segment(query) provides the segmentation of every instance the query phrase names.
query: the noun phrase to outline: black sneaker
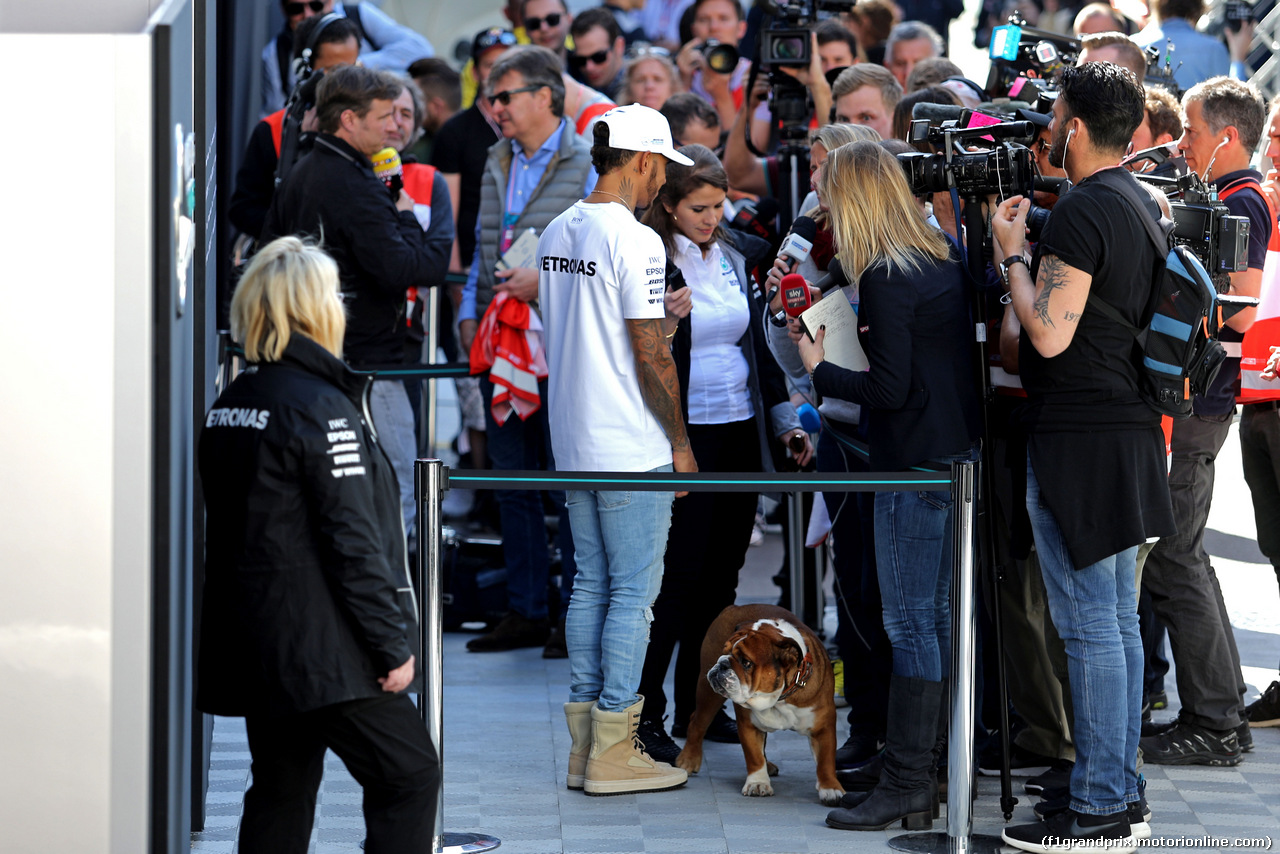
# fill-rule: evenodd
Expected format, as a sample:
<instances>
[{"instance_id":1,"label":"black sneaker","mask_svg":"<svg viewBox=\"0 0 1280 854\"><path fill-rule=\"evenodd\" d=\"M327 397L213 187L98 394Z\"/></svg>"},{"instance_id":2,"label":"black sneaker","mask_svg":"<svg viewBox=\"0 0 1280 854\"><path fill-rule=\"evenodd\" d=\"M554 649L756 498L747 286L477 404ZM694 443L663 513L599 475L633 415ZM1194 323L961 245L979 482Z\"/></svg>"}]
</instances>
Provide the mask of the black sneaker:
<instances>
[{"instance_id":1,"label":"black sneaker","mask_svg":"<svg viewBox=\"0 0 1280 854\"><path fill-rule=\"evenodd\" d=\"M1280 726L1280 679L1272 683L1262 694L1260 698L1246 707L1245 714L1250 727L1275 727Z\"/></svg>"},{"instance_id":2,"label":"black sneaker","mask_svg":"<svg viewBox=\"0 0 1280 854\"><path fill-rule=\"evenodd\" d=\"M1149 720L1144 720L1141 725L1140 738L1146 738L1162 734L1167 732L1174 728L1179 722L1177 718L1168 721L1156 722Z\"/></svg>"},{"instance_id":3,"label":"black sneaker","mask_svg":"<svg viewBox=\"0 0 1280 854\"><path fill-rule=\"evenodd\" d=\"M1154 694L1150 695L1149 700L1150 707L1154 710L1163 710L1168 708L1168 699L1167 692L1163 691L1159 691Z\"/></svg>"},{"instance_id":4,"label":"black sneaker","mask_svg":"<svg viewBox=\"0 0 1280 854\"><path fill-rule=\"evenodd\" d=\"M1175 726L1162 734L1139 739L1145 762L1163 765L1186 765L1235 766L1241 762L1241 753L1238 738L1234 729L1223 732L1211 730L1197 725L1180 722Z\"/></svg>"},{"instance_id":5,"label":"black sneaker","mask_svg":"<svg viewBox=\"0 0 1280 854\"><path fill-rule=\"evenodd\" d=\"M1053 757L1038 754L1018 746L1015 742L1011 742L1009 760L1010 772L1013 777L1029 777L1044 773L1055 761ZM985 776L999 776L1001 772L1001 749L998 739L993 738L988 747L983 750L979 762L978 773Z\"/></svg>"},{"instance_id":6,"label":"black sneaker","mask_svg":"<svg viewBox=\"0 0 1280 854\"><path fill-rule=\"evenodd\" d=\"M850 770L858 767L876 756L885 746L884 733L872 734L861 732L852 732L843 745L836 751L835 760L837 770Z\"/></svg>"},{"instance_id":7,"label":"black sneaker","mask_svg":"<svg viewBox=\"0 0 1280 854\"><path fill-rule=\"evenodd\" d=\"M723 708L718 711L708 727L703 740L718 743L736 744L740 743L736 722L726 714ZM687 722L683 724L673 722L672 731L672 736L679 738L687 738Z\"/></svg>"},{"instance_id":8,"label":"black sneaker","mask_svg":"<svg viewBox=\"0 0 1280 854\"><path fill-rule=\"evenodd\" d=\"M561 619L558 624L551 627L549 636L542 653L543 659L567 659L568 655L565 631L565 620Z\"/></svg>"},{"instance_id":9,"label":"black sneaker","mask_svg":"<svg viewBox=\"0 0 1280 854\"><path fill-rule=\"evenodd\" d=\"M549 628L546 620L533 620L514 612L509 612L491 632L472 639L466 644L469 652L498 652L533 647L542 647L548 642Z\"/></svg>"},{"instance_id":10,"label":"black sneaker","mask_svg":"<svg viewBox=\"0 0 1280 854\"><path fill-rule=\"evenodd\" d=\"M1099 848L1111 854L1132 854L1136 848L1127 813L1104 816L1086 815L1069 809L1038 823L1007 827L1002 833L1003 840L1010 845L1025 851L1041 854L1078 854L1083 848Z\"/></svg>"},{"instance_id":11,"label":"black sneaker","mask_svg":"<svg viewBox=\"0 0 1280 854\"><path fill-rule=\"evenodd\" d=\"M673 765L682 748L668 735L662 721L641 720L637 727L637 734L649 756L656 761Z\"/></svg>"},{"instance_id":12,"label":"black sneaker","mask_svg":"<svg viewBox=\"0 0 1280 854\"><path fill-rule=\"evenodd\" d=\"M1132 835L1135 840L1142 840L1149 839L1152 834L1150 823L1152 814L1144 796L1140 796L1140 801L1127 804L1127 814Z\"/></svg>"},{"instance_id":13,"label":"black sneaker","mask_svg":"<svg viewBox=\"0 0 1280 854\"><path fill-rule=\"evenodd\" d=\"M1033 809L1039 819L1044 820L1070 809L1071 797L1069 790L1065 791L1054 791L1053 796L1045 799L1034 805Z\"/></svg>"},{"instance_id":14,"label":"black sneaker","mask_svg":"<svg viewBox=\"0 0 1280 854\"><path fill-rule=\"evenodd\" d=\"M1071 774L1074 767L1074 760L1060 759L1054 762L1047 771L1026 781L1024 788L1027 794L1036 795L1043 795L1051 790L1069 788Z\"/></svg>"},{"instance_id":15,"label":"black sneaker","mask_svg":"<svg viewBox=\"0 0 1280 854\"><path fill-rule=\"evenodd\" d=\"M1151 835L1150 822L1152 815L1144 795L1139 795L1139 801L1127 805L1127 813L1132 834L1135 840L1148 839ZM1043 820L1070 810L1070 792L1061 792L1051 799L1044 800L1032 807L1037 816ZM1145 790L1145 783L1140 784Z\"/></svg>"},{"instance_id":16,"label":"black sneaker","mask_svg":"<svg viewBox=\"0 0 1280 854\"><path fill-rule=\"evenodd\" d=\"M1254 743L1250 728L1250 724L1247 719L1235 728L1241 754L1242 753L1252 752L1254 748Z\"/></svg>"}]
</instances>

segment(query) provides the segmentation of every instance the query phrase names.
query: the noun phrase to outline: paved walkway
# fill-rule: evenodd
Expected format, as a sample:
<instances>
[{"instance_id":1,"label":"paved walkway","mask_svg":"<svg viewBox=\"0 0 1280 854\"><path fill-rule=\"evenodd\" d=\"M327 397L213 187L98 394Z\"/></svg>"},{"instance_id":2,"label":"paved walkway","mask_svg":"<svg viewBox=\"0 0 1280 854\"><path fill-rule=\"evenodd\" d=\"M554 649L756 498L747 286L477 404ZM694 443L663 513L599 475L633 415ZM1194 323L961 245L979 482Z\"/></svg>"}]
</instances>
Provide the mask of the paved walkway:
<instances>
[{"instance_id":1,"label":"paved walkway","mask_svg":"<svg viewBox=\"0 0 1280 854\"><path fill-rule=\"evenodd\" d=\"M499 837L510 854L604 854L608 852L767 854L888 851L887 839L899 832L857 833L829 830L823 821L827 810L816 801L812 760L805 739L793 733L777 733L770 740L769 755L781 768L772 799L743 798L739 791L745 771L737 745L708 744L704 768L685 788L665 793L593 798L563 787L569 740L562 713L568 677L567 662L542 660L539 649L481 656L465 652L466 635L448 634L445 643L445 830L485 832ZM1261 839L1263 849L1280 840L1280 728L1254 730L1256 748L1237 769L1145 767L1155 836L1179 839L1179 847L1206 847L1185 842L1205 837ZM1248 682L1258 691L1275 679L1280 649L1280 612L1274 575L1256 551L1247 491L1242 484L1234 433L1222 458L1209 542L1232 616ZM232 854L250 761L241 720L216 720L207 830L193 836L192 851ZM363 836L359 788L332 754L328 760L311 850L315 854L354 852ZM779 564L781 539L774 533L763 548L752 550L740 589L739 601L771 601L778 593L768 580ZM1003 822L998 805L998 778L981 778L974 810L974 833L998 834ZM1020 795L1014 821L1030 821L1032 798ZM1156 717L1171 716L1177 704L1170 674L1171 710ZM945 817L934 829L945 830Z\"/></svg>"}]
</instances>

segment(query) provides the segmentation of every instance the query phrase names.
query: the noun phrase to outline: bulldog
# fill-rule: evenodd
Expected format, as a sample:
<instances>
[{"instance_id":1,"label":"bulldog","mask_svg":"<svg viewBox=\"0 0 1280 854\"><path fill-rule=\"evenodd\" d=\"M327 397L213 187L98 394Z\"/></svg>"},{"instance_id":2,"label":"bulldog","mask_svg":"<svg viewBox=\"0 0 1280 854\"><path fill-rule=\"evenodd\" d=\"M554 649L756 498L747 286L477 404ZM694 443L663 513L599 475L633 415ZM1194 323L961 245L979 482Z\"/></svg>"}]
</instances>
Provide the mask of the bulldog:
<instances>
[{"instance_id":1,"label":"bulldog","mask_svg":"<svg viewBox=\"0 0 1280 854\"><path fill-rule=\"evenodd\" d=\"M778 774L776 766L765 758L766 734L779 730L792 730L808 736L817 765L817 789L820 802L829 806L840 803L844 791L835 774L836 726L832 668L825 649L817 637L792 613L775 605L728 606L709 627L701 649L701 662L708 676L699 682L696 707L689 724L686 743L675 763L692 775L701 769L704 733L726 697L734 703L738 730L748 772L742 791L743 796L773 796L770 776Z\"/></svg>"}]
</instances>

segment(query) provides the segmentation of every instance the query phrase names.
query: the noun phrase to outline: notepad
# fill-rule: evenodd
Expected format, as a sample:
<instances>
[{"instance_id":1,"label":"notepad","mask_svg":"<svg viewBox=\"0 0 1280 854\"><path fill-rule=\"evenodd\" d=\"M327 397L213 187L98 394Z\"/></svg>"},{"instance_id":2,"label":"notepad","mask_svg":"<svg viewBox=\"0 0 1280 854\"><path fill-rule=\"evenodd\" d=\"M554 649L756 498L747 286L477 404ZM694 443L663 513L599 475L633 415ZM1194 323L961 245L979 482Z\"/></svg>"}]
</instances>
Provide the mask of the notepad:
<instances>
[{"instance_id":1,"label":"notepad","mask_svg":"<svg viewBox=\"0 0 1280 854\"><path fill-rule=\"evenodd\" d=\"M800 316L802 326L811 339L819 328L825 325L824 350L824 360L853 371L868 370L869 364L858 338L858 318L851 305L841 292L835 291L806 310Z\"/></svg>"},{"instance_id":2,"label":"notepad","mask_svg":"<svg viewBox=\"0 0 1280 854\"><path fill-rule=\"evenodd\" d=\"M495 265L497 271L519 268L537 269L537 251L539 239L535 229L531 227L521 233Z\"/></svg>"}]
</instances>

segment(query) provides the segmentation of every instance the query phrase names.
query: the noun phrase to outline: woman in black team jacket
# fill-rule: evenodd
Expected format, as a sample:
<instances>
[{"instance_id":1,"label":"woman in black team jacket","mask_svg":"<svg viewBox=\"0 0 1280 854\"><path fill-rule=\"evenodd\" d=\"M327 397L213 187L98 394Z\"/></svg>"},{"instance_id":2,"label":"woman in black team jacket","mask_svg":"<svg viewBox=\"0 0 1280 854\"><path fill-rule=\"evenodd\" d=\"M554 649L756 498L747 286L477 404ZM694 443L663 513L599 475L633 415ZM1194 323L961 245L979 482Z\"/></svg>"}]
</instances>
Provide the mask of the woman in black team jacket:
<instances>
[{"instance_id":1,"label":"woman in black team jacket","mask_svg":"<svg viewBox=\"0 0 1280 854\"><path fill-rule=\"evenodd\" d=\"M415 622L395 476L371 426L367 405L369 378L353 374L339 359L345 326L335 263L319 249L287 236L267 245L255 257L238 286L232 304L232 327L250 365L217 400L205 419L197 452L207 510L207 554L197 684L197 706L207 713L245 717L254 781L246 795L239 840L241 852L306 852L326 748L332 748L363 787L368 852L428 852L432 838L439 773L437 756L405 691L413 680Z\"/></svg>"},{"instance_id":2,"label":"woman in black team jacket","mask_svg":"<svg viewBox=\"0 0 1280 854\"><path fill-rule=\"evenodd\" d=\"M829 207L836 247L844 269L859 282L858 334L869 361L869 370L855 372L824 361L824 333L820 329L812 342L797 327L792 331L816 392L869 407L868 439L871 470L882 472L904 471L921 466L946 470L952 460L968 458L979 433L978 397L972 380L967 298L962 269L943 233L927 225L919 213L898 160L877 143L856 142L830 151L820 178L821 195ZM878 783L869 796L851 792L826 821L830 826L854 830L881 829L900 821L911 830L929 826L936 791L934 750L949 662L952 495L945 490L877 492L874 504L874 538L885 630L893 647L885 749Z\"/></svg>"},{"instance_id":3,"label":"woman in black team jacket","mask_svg":"<svg viewBox=\"0 0 1280 854\"><path fill-rule=\"evenodd\" d=\"M791 440L797 442L802 465L813 453L786 391L784 375L768 351L761 329L761 308L750 273L769 252L763 240L723 229L722 218L728 182L720 160L703 145L687 145L679 151L693 161L692 167L668 162L665 185L643 220L662 237L670 264L675 263L688 287L666 293L668 328L681 389L681 403L691 443L701 471L772 471ZM639 691L646 698L639 732L651 757L672 763L680 750L662 724L667 700L661 688L677 643L673 735L683 737L696 703L696 686L705 677L700 662L702 640L711 623L725 607L732 605L754 522L758 497L755 492L694 492L674 504L661 590L653 608L653 623ZM706 733L709 740L737 742L736 724L721 710Z\"/></svg>"}]
</instances>

